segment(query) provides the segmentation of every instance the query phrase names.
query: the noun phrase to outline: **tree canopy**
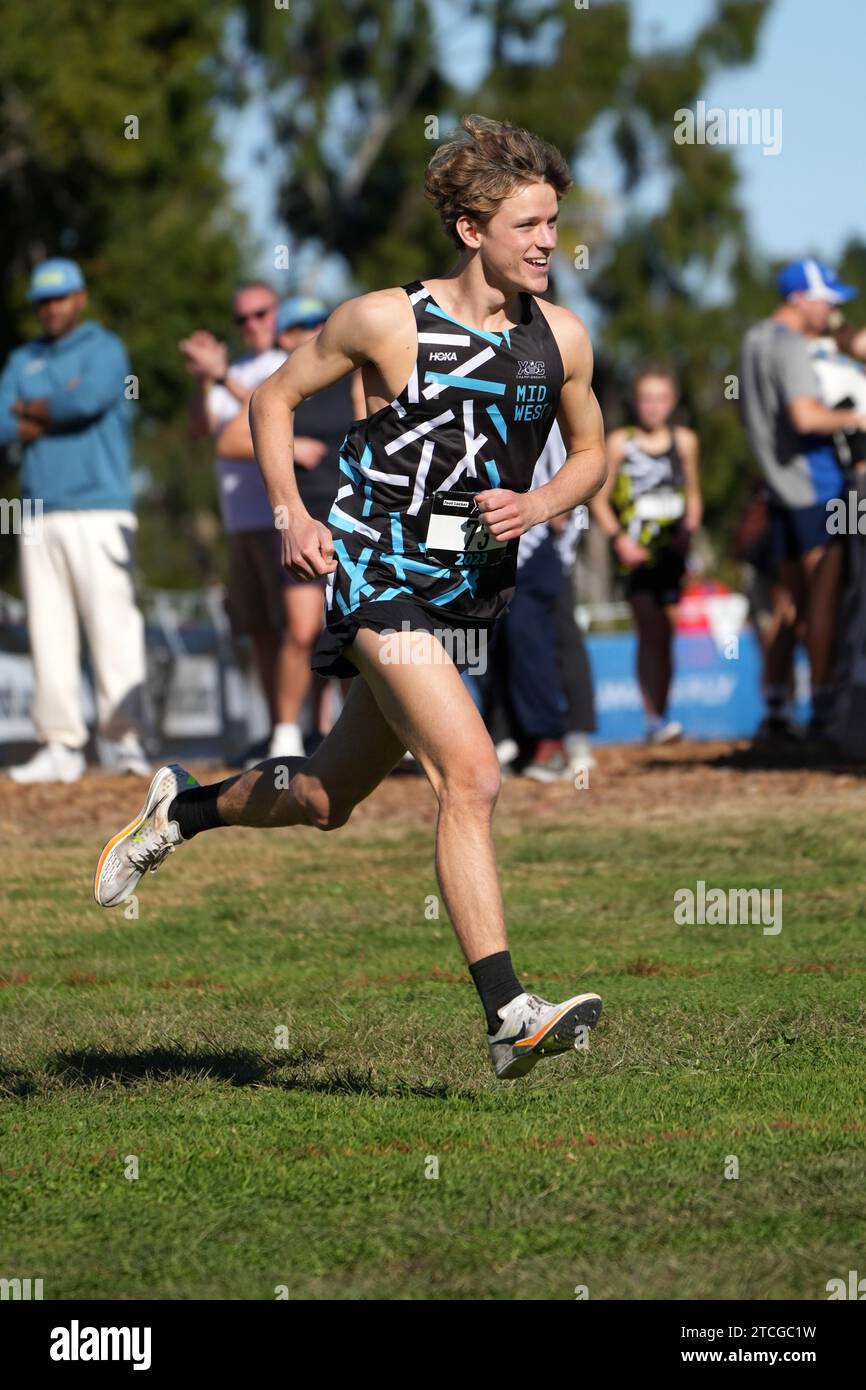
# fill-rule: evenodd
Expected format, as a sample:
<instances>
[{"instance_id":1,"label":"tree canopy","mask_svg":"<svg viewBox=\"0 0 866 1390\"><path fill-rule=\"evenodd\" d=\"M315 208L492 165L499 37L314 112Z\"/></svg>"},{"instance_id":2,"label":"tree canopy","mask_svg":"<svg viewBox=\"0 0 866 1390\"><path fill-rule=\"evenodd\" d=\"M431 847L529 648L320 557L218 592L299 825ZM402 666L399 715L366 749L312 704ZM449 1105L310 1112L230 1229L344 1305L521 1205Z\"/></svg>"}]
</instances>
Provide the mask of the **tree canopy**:
<instances>
[{"instance_id":1,"label":"tree canopy","mask_svg":"<svg viewBox=\"0 0 866 1390\"><path fill-rule=\"evenodd\" d=\"M575 171L602 129L618 177L615 209L579 180L562 205L557 283L563 302L592 308L598 390L609 426L620 423L629 373L649 359L675 367L681 379L683 417L701 433L709 527L723 538L747 492L753 468L727 384L736 367L741 332L773 304L770 270L755 257L731 149L713 144L679 144L672 138L675 111L694 106L720 69L752 61L768 7L764 0L720 0L691 42L667 49L635 47L632 8L621 0L581 8L571 0L219 0L148 0L147 5L112 5L106 0L55 0L49 36L39 10L20 6L7 14L0 57L0 237L6 271L0 347L3 356L35 326L22 296L31 266L47 254L79 258L90 283L93 313L126 340L140 385L137 461L146 468L144 510L155 514L143 560L151 581L196 582L187 562L193 516L213 506L208 447L191 444L183 423L189 385L176 344L195 325L228 335L230 292L255 261L245 222L233 207L215 127L219 109L238 111L263 84L272 131L265 157L278 188L278 211L296 246L341 259L357 291L446 271L454 254L423 194L423 175L432 152L465 111L473 111L528 127L560 147ZM846 251L845 274L866 288L866 248L856 243ZM660 211L647 211L646 188L665 189ZM9 545L0 583L10 575Z\"/></svg>"}]
</instances>

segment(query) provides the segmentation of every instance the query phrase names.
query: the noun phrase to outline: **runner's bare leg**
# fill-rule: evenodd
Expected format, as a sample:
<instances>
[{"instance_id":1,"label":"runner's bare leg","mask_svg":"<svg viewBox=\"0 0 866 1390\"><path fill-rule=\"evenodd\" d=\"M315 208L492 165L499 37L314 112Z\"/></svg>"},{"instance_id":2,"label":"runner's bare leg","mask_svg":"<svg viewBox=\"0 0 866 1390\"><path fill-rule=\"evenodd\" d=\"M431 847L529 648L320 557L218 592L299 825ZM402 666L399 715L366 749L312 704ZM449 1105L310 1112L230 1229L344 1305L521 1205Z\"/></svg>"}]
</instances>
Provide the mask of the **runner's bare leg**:
<instances>
[{"instance_id":1,"label":"runner's bare leg","mask_svg":"<svg viewBox=\"0 0 866 1390\"><path fill-rule=\"evenodd\" d=\"M345 653L362 674L354 680L340 718L311 758L270 759L224 783L217 805L225 824L264 827L303 825L332 830L346 823L354 807L373 791L409 748L425 772L439 803L436 839L436 869L445 903L468 964L508 948L501 892L492 843L491 821L502 778L495 751L482 719L450 658L431 633L412 633L413 662L382 662L381 647L387 639L368 629L361 629Z\"/></svg>"},{"instance_id":2,"label":"runner's bare leg","mask_svg":"<svg viewBox=\"0 0 866 1390\"><path fill-rule=\"evenodd\" d=\"M413 662L382 662L382 645L387 639L369 629L360 629L345 654L358 666L398 741L408 747L426 774L439 803L436 838L436 870L447 910L469 965L508 948L500 884L493 849L491 821L502 778L494 747L481 717L453 662L432 633L412 632Z\"/></svg>"},{"instance_id":3,"label":"runner's bare leg","mask_svg":"<svg viewBox=\"0 0 866 1390\"><path fill-rule=\"evenodd\" d=\"M332 730L310 758L295 757L266 760L249 771L224 782L216 805L225 824L258 827L306 825L329 830L345 824L354 806L367 797L400 760L406 749L382 714L368 686L360 676L353 679L346 702Z\"/></svg>"}]
</instances>

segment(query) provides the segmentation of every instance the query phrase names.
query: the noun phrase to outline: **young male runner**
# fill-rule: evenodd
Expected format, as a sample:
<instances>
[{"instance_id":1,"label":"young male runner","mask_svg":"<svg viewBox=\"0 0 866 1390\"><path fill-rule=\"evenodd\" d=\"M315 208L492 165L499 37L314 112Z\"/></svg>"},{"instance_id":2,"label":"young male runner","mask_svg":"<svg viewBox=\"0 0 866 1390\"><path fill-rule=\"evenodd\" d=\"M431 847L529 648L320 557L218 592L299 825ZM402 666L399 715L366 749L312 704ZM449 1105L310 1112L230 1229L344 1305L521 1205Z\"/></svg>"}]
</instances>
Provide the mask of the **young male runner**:
<instances>
[{"instance_id":1,"label":"young male runner","mask_svg":"<svg viewBox=\"0 0 866 1390\"><path fill-rule=\"evenodd\" d=\"M337 308L318 337L301 347L254 395L251 412L256 453L282 533L284 564L298 578L328 575L325 630L313 656L313 670L356 677L339 720L312 757L265 762L247 773L204 788L178 766L158 773L141 814L106 844L96 871L96 900L107 907L126 900L145 873L199 831L227 825L338 828L410 749L438 799L436 868L444 900L485 1009L490 1054L498 1078L523 1076L544 1056L572 1047L579 1031L598 1022L602 1000L591 992L554 1004L523 991L510 960L490 823L500 784L500 768L484 723L448 652L472 626L488 629L514 592L517 540L528 528L574 508L600 488L606 474L601 416L591 388L592 354L586 330L575 314L534 298L546 288L560 199L572 183L561 153L529 132L473 115L433 156L424 185L459 253L456 269L443 277L361 296ZM341 484L326 526L310 517L299 501L291 460L293 417L299 403L361 366L369 414L351 428L341 452ZM555 417L569 450L564 465L548 485L529 492L532 472ZM395 661L394 632L406 638Z\"/></svg>"}]
</instances>

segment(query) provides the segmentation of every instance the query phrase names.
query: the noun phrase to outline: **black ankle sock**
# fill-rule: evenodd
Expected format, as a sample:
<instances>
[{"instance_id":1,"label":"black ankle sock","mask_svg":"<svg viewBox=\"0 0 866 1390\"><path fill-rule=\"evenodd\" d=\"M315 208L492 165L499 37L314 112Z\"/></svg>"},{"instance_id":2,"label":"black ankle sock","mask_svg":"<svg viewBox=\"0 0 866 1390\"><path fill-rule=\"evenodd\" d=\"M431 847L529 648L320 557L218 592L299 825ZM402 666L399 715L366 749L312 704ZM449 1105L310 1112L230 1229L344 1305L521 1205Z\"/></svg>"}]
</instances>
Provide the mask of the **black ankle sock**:
<instances>
[{"instance_id":1,"label":"black ankle sock","mask_svg":"<svg viewBox=\"0 0 866 1390\"><path fill-rule=\"evenodd\" d=\"M524 991L515 974L511 959L510 952L506 950L492 954L470 965L469 969L485 1010L489 1034L495 1034L503 1025L497 1011Z\"/></svg>"},{"instance_id":2,"label":"black ankle sock","mask_svg":"<svg viewBox=\"0 0 866 1390\"><path fill-rule=\"evenodd\" d=\"M178 794L170 805L167 814L169 821L177 821L182 839L189 839L201 831L224 826L225 822L217 809L217 798L224 784L222 782L187 789Z\"/></svg>"}]
</instances>

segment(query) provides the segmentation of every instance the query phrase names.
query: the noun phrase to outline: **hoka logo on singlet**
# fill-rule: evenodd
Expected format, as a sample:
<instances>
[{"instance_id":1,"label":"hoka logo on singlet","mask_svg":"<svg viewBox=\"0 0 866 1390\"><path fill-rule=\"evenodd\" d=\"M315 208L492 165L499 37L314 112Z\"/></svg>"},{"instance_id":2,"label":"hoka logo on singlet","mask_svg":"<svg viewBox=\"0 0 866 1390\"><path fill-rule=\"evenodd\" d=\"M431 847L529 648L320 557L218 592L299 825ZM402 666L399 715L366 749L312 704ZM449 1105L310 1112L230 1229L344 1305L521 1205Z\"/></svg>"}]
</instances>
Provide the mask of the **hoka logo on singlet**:
<instances>
[{"instance_id":1,"label":"hoka logo on singlet","mask_svg":"<svg viewBox=\"0 0 866 1390\"><path fill-rule=\"evenodd\" d=\"M457 356L456 352L432 352L430 355L430 361L457 361Z\"/></svg>"}]
</instances>

